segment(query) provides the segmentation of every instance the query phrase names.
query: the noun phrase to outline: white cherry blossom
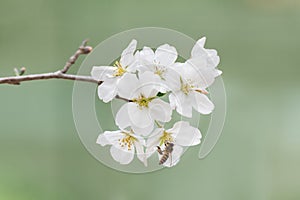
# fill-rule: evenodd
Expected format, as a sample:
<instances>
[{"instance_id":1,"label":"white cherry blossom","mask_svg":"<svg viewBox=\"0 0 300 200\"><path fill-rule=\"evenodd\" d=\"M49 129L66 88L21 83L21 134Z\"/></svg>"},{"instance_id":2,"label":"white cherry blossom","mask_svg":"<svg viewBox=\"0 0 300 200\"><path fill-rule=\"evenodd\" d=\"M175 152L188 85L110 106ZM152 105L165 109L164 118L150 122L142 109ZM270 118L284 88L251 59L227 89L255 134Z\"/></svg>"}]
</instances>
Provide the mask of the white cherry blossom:
<instances>
[{"instance_id":1,"label":"white cherry blossom","mask_svg":"<svg viewBox=\"0 0 300 200\"><path fill-rule=\"evenodd\" d=\"M138 158L146 167L147 165L147 159L144 152L145 140L141 137L133 133L133 131L119 130L115 131L106 131L102 134L99 135L96 142L102 146L111 145L110 152L113 159L121 164L128 164L133 160L135 152L136 152Z\"/></svg>"},{"instance_id":2,"label":"white cherry blossom","mask_svg":"<svg viewBox=\"0 0 300 200\"><path fill-rule=\"evenodd\" d=\"M191 57L184 62L176 62L178 55L176 48L167 44L161 45L154 51L148 47L143 47L141 51L136 51L137 44L137 40L132 40L128 46L123 51L119 60L115 62L114 66L94 66L91 73L92 77L97 80L102 81L98 88L98 97L106 103L116 98L122 99L126 101L118 111L115 117L115 121L120 130L114 131L106 131L98 136L97 143L103 146L111 145L110 152L113 159L121 164L129 164L134 158L135 152L140 161L147 167L147 159L156 152L160 161L162 155L157 152L157 145L164 152L165 148L168 143L174 144L171 156L162 164L168 167L176 165L179 161L185 147L194 146L201 142L201 132L196 128L191 126L188 122L182 121L176 122L173 127L166 130L161 124L171 121L172 110L175 109L180 115L191 118L193 109L202 114L209 114L214 110L214 105L207 96L208 93L207 88L213 84L216 78L223 73L217 69L220 59L216 50L204 48L206 38L204 37L196 42L191 52ZM169 103L161 99L161 93L169 98Z\"/></svg>"},{"instance_id":3,"label":"white cherry blossom","mask_svg":"<svg viewBox=\"0 0 300 200\"><path fill-rule=\"evenodd\" d=\"M91 74L94 79L104 82L102 84L98 86L98 97L106 103L112 100L118 93L118 84L122 84L122 80L128 73L133 72L134 72L134 67L136 59L135 58L134 53L136 49L137 44L137 40L132 40L126 49L122 52L120 60L115 62L114 66L94 66L92 69Z\"/></svg>"},{"instance_id":4,"label":"white cherry blossom","mask_svg":"<svg viewBox=\"0 0 300 200\"><path fill-rule=\"evenodd\" d=\"M128 99L130 102L125 103L116 114L116 123L122 130L130 126L137 134L142 135L148 135L153 129L155 120L162 122L167 122L171 120L171 116L172 112L171 106L166 102L157 97L161 84L157 83L157 77L150 72L145 72L140 74L138 78L133 74L124 77L124 84L119 86L119 95L124 98Z\"/></svg>"},{"instance_id":5,"label":"white cherry blossom","mask_svg":"<svg viewBox=\"0 0 300 200\"><path fill-rule=\"evenodd\" d=\"M191 61L193 60L189 60L184 63L177 63L173 68L179 73L181 77L176 89L172 90L172 92L169 96L169 100L172 108L176 110L180 115L187 117L192 117L192 109L194 109L202 114L210 114L214 108L213 104L206 95L208 93L206 89L209 85L213 83L214 79L214 75L209 71L200 71L195 68Z\"/></svg>"},{"instance_id":6,"label":"white cherry blossom","mask_svg":"<svg viewBox=\"0 0 300 200\"><path fill-rule=\"evenodd\" d=\"M148 139L147 141L146 148L147 146L146 153L147 157L149 157L154 153L157 151L157 146L158 146L163 150L166 142L170 142L174 144L173 151L171 155L163 165L169 167L176 165L178 163L183 152L183 147L194 146L200 144L202 136L200 130L196 128L191 126L188 122L182 121L180 121L175 123L173 127L170 129L166 130L163 128L159 128L155 129ZM161 155L159 154L158 153L159 159L161 159Z\"/></svg>"},{"instance_id":7,"label":"white cherry blossom","mask_svg":"<svg viewBox=\"0 0 300 200\"><path fill-rule=\"evenodd\" d=\"M139 52L137 52L138 66L139 64L138 71L142 73L146 71L149 71L153 73L153 75L158 77L159 79L156 80L163 82L162 83L167 86L162 89L161 92L165 92L170 90L175 87L176 84L179 79L179 76L177 72L172 68L171 67L175 62L177 58L178 54L176 48L167 44L166 44L159 46L155 51L155 52L150 48L149 47L145 47Z\"/></svg>"},{"instance_id":8,"label":"white cherry blossom","mask_svg":"<svg viewBox=\"0 0 300 200\"><path fill-rule=\"evenodd\" d=\"M203 37L198 40L194 46L191 52L191 58L194 59L196 58L207 61L206 62L206 67L212 69L215 76L216 77L222 74L222 71L221 71L217 69L216 68L220 62L220 59L216 50L214 49L205 49L204 46L206 41L206 37Z\"/></svg>"}]
</instances>

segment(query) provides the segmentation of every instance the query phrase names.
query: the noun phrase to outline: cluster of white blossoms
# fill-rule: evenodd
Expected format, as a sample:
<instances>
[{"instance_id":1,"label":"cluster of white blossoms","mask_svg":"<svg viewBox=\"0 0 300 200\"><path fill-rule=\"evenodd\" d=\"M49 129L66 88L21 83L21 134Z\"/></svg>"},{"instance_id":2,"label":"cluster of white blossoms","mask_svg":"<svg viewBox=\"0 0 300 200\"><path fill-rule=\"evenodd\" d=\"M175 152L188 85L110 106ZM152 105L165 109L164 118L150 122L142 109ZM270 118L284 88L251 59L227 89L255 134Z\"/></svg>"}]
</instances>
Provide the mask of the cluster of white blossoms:
<instances>
[{"instance_id":1,"label":"cluster of white blossoms","mask_svg":"<svg viewBox=\"0 0 300 200\"><path fill-rule=\"evenodd\" d=\"M191 52L191 57L184 62L177 62L178 58L178 54L176 48L167 44L161 45L155 51L147 46L140 50L136 50L137 44L137 40L132 40L128 46L122 53L120 59L112 66L94 66L91 73L92 77L97 80L102 81L98 88L98 97L106 103L111 101L115 98L123 99L125 103L121 107L116 114L115 121L120 130L113 131L106 131L100 134L96 142L102 146L111 145L110 152L114 160L122 164L129 164L134 158L134 154L146 167L148 158L157 152L158 160L165 159L161 164L169 167L177 164L183 152L183 148L200 144L201 137L201 133L199 129L191 126L187 121L180 121L174 122L173 127L169 129L163 128L167 123L171 122L173 110L185 117L191 118L193 109L202 114L209 114L214 110L214 105L207 96L208 92L207 89L222 72L216 68L220 60L216 50L204 48L206 38L201 38L196 43ZM168 143L172 143L172 148L167 148Z\"/></svg>"}]
</instances>

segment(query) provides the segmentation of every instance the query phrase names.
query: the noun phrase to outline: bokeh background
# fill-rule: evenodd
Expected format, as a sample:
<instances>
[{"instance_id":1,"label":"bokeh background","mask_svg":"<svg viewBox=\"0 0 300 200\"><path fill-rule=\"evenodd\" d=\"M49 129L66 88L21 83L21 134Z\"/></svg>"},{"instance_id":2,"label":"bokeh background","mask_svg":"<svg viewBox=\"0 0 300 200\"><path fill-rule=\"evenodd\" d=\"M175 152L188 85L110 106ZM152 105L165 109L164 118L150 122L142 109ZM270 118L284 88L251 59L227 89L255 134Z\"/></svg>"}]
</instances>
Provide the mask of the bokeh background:
<instances>
[{"instance_id":1,"label":"bokeh background","mask_svg":"<svg viewBox=\"0 0 300 200\"><path fill-rule=\"evenodd\" d=\"M0 76L13 75L13 67L27 66L27 73L37 73L51 71L61 68L83 39L90 38L90 45L94 46L115 33L136 27L153 26L169 28L182 32L196 39L204 35L208 37L207 48L217 48L221 57L220 69L224 71L223 78L226 85L227 99L227 117L222 136L211 154L203 160L197 160L198 148L190 148L177 167L141 175L135 175L118 172L103 165L94 159L85 149L79 139L74 126L71 107L73 81L51 80L24 83L20 86L0 85L0 200L61 199L65 200L100 199L112 200L193 199L226 200L300 200L300 134L299 130L300 110L300 56L300 0L294 0L207 0L165 1L153 0L149 1L93 0L82 1L52 0L0 0ZM83 59L82 57L70 72L75 73Z\"/></svg>"}]
</instances>

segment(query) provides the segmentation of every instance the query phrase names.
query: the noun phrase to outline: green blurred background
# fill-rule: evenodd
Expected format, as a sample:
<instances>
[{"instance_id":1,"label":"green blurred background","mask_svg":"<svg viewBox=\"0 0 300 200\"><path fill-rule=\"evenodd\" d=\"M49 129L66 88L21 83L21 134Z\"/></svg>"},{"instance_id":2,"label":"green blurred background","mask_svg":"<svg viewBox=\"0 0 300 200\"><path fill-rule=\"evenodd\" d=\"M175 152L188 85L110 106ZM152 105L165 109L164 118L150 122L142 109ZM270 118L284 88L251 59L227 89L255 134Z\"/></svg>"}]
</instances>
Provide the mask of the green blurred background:
<instances>
[{"instance_id":1,"label":"green blurred background","mask_svg":"<svg viewBox=\"0 0 300 200\"><path fill-rule=\"evenodd\" d=\"M300 56L300 2L296 0L230 0L226 1L214 0L161 1L157 0L146 1L96 0L79 1L53 0L0 0L0 76L14 75L12 69L17 66L26 66L29 74L51 71L61 68L83 39L90 38L90 45L94 46L114 34L132 28L148 26L155 26L169 28L182 32L196 39L204 35L208 37L207 48L217 48L221 57L220 69L224 71L223 78L226 86L228 109L226 122L222 136L211 154L203 160L197 160L198 148L190 148L177 167L141 175L135 175L118 172L99 163L85 149L78 138L73 121L71 104L73 82L61 80L38 81L24 83L20 86L0 85L0 200L65 199L149 200L156 199L261 200L300 200L300 138L299 129L300 109L299 105L300 97ZM75 73L83 58L81 58L71 72Z\"/></svg>"}]
</instances>

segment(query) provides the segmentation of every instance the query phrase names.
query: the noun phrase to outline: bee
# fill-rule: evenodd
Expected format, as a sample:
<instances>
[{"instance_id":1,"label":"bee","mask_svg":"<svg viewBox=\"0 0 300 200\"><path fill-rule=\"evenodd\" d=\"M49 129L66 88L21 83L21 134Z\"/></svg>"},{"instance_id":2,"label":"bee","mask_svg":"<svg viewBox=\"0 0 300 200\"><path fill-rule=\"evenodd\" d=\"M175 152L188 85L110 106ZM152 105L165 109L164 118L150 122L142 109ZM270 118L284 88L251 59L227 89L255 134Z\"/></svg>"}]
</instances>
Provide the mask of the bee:
<instances>
[{"instance_id":1,"label":"bee","mask_svg":"<svg viewBox=\"0 0 300 200\"><path fill-rule=\"evenodd\" d=\"M174 143L167 141L165 143L165 148L163 151L158 145L157 147L157 151L161 156L162 154L161 160L160 158L159 165L160 165L166 162L170 156L170 165L172 165L172 155L174 144Z\"/></svg>"}]
</instances>

